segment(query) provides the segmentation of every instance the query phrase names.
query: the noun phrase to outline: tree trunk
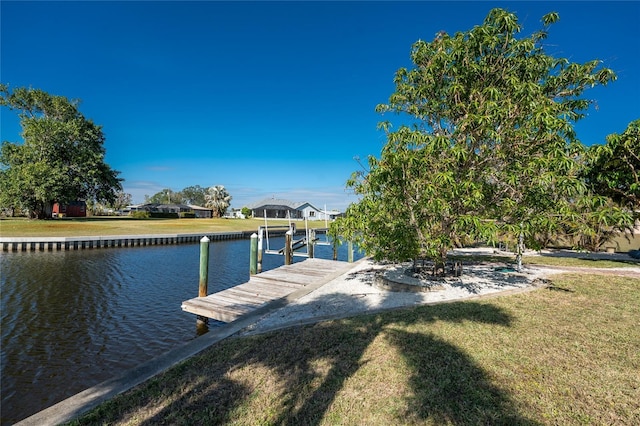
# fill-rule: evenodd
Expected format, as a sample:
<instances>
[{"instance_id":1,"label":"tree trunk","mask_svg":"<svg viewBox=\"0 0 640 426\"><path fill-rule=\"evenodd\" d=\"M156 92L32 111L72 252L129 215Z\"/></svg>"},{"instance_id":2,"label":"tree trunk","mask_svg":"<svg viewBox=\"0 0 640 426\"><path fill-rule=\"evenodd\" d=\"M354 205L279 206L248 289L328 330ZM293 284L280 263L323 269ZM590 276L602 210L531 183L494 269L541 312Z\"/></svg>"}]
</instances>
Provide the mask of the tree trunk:
<instances>
[{"instance_id":1,"label":"tree trunk","mask_svg":"<svg viewBox=\"0 0 640 426\"><path fill-rule=\"evenodd\" d=\"M524 250L524 238L523 231L521 230L519 235L517 249L517 253L516 260L517 264L516 269L519 272L523 271L522 270L522 258Z\"/></svg>"},{"instance_id":2,"label":"tree trunk","mask_svg":"<svg viewBox=\"0 0 640 426\"><path fill-rule=\"evenodd\" d=\"M52 202L41 203L37 203L39 204L32 210L30 210L30 217L40 219L47 219L52 218L53 206L54 203Z\"/></svg>"}]
</instances>

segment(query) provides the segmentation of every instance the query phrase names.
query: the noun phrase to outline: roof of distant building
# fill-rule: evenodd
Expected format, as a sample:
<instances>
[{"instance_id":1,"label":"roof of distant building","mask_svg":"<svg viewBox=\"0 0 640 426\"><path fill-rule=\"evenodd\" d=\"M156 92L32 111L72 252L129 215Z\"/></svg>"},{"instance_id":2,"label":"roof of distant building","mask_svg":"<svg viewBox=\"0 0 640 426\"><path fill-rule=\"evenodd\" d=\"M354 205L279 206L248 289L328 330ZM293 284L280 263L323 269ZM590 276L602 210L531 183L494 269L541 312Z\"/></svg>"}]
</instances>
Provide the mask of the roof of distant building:
<instances>
[{"instance_id":1,"label":"roof of distant building","mask_svg":"<svg viewBox=\"0 0 640 426\"><path fill-rule=\"evenodd\" d=\"M329 210L319 209L312 204L306 201L300 202L296 202L284 199L270 198L266 198L257 202L251 203L245 206L252 210L267 206L281 206L289 208L295 210L300 210L308 206L314 209L319 212L329 214L339 214L341 211L333 210Z\"/></svg>"},{"instance_id":2,"label":"roof of distant building","mask_svg":"<svg viewBox=\"0 0 640 426\"><path fill-rule=\"evenodd\" d=\"M292 209L297 209L301 206L308 203L304 202L293 202L289 200L272 198L266 198L260 201L247 205L247 208L252 209L268 205L273 205L284 206L288 207Z\"/></svg>"}]
</instances>

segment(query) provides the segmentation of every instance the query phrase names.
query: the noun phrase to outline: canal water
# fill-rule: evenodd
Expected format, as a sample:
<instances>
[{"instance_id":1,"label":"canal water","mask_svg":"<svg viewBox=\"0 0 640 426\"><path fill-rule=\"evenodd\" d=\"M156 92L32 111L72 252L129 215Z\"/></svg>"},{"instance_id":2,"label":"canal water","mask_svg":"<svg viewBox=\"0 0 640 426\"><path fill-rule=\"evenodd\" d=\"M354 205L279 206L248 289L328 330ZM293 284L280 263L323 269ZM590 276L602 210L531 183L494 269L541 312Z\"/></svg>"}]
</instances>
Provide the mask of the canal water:
<instances>
[{"instance_id":1,"label":"canal water","mask_svg":"<svg viewBox=\"0 0 640 426\"><path fill-rule=\"evenodd\" d=\"M12 424L83 390L115 376L197 337L195 315L181 311L181 302L197 296L199 273L199 244L49 252L0 253L1 326L1 425ZM245 282L249 279L249 240L213 241L210 246L209 294ZM263 270L273 269L283 264L283 256L264 254ZM317 246L316 257L331 259L333 249L329 246ZM271 248L284 246L284 238L271 238ZM338 254L338 260L347 260L346 245L341 245ZM211 321L210 328L223 324ZM356 250L355 259L362 257ZM296 262L305 258L295 257Z\"/></svg>"}]
</instances>

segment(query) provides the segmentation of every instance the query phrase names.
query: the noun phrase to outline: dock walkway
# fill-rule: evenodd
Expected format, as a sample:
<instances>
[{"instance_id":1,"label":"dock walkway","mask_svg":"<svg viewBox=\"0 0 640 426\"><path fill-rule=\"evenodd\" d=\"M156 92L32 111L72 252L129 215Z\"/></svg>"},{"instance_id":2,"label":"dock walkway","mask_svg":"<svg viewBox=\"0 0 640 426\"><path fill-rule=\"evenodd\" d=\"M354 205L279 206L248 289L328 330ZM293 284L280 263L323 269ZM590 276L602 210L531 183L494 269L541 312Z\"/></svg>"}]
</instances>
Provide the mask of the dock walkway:
<instances>
[{"instance_id":1,"label":"dock walkway","mask_svg":"<svg viewBox=\"0 0 640 426\"><path fill-rule=\"evenodd\" d=\"M193 298L182 303L182 309L187 312L225 322L232 322L243 316L257 311L278 307L309 293L321 285L343 274L353 267L353 263L312 258L294 264L281 266L275 269L251 276L248 282L204 297Z\"/></svg>"}]
</instances>

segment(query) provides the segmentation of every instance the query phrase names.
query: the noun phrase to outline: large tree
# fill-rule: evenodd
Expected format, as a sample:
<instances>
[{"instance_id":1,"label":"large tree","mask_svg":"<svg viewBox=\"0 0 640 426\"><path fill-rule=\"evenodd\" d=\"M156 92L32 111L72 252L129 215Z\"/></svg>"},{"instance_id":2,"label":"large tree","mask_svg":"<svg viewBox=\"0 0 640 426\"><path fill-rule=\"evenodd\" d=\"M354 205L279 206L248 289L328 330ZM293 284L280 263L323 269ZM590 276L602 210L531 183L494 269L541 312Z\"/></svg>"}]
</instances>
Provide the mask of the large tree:
<instances>
[{"instance_id":1,"label":"large tree","mask_svg":"<svg viewBox=\"0 0 640 426\"><path fill-rule=\"evenodd\" d=\"M501 9L493 9L479 27L452 35L441 31L432 42L416 41L411 50L412 69L400 68L394 78L396 89L387 103L377 107L377 111L403 114L402 124L394 131L389 121L380 124L388 137L380 158L369 156L369 171L355 173L347 184L362 198L348 209L342 228L374 257L400 261L423 256L443 263L448 250L468 240L491 240L508 234L534 245L545 231L562 223L572 212L571 199L585 190L575 159L582 154L582 146L577 139L572 124L582 117L592 102L582 97L584 89L616 79L615 75L596 60L581 64L546 54L542 42L546 39L548 26L559 19L556 13L543 16L543 28L528 37L517 38L521 28L515 15Z\"/></svg>"},{"instance_id":2,"label":"large tree","mask_svg":"<svg viewBox=\"0 0 640 426\"><path fill-rule=\"evenodd\" d=\"M606 137L606 145L592 145L587 154L585 177L591 189L596 193L610 198L625 207L638 211L640 210L640 119L631 122L622 134L614 133Z\"/></svg>"},{"instance_id":3,"label":"large tree","mask_svg":"<svg viewBox=\"0 0 640 426\"><path fill-rule=\"evenodd\" d=\"M200 206L204 206L206 201L205 196L207 192L207 188L204 188L198 185L185 187L181 192L183 198L183 202L187 204Z\"/></svg>"},{"instance_id":4,"label":"large tree","mask_svg":"<svg viewBox=\"0 0 640 426\"><path fill-rule=\"evenodd\" d=\"M572 204L576 213L565 223L564 228L575 247L596 251L613 239L617 235L633 228L634 218L640 217L640 120L632 121L623 133L608 135L604 145L593 145L581 156L583 168L581 174L589 190L586 196L573 197Z\"/></svg>"},{"instance_id":5,"label":"large tree","mask_svg":"<svg viewBox=\"0 0 640 426\"><path fill-rule=\"evenodd\" d=\"M216 186L209 187L205 196L205 207L213 209L213 217L223 217L230 204L232 197L223 185L214 185Z\"/></svg>"},{"instance_id":6,"label":"large tree","mask_svg":"<svg viewBox=\"0 0 640 426\"><path fill-rule=\"evenodd\" d=\"M133 203L133 198L130 193L126 193L122 191L118 191L115 195L115 199L110 206L115 210L121 210L125 208Z\"/></svg>"},{"instance_id":7,"label":"large tree","mask_svg":"<svg viewBox=\"0 0 640 426\"><path fill-rule=\"evenodd\" d=\"M145 195L145 203L156 204L183 204L183 196L181 192L175 192L169 188L164 189L149 197L150 196Z\"/></svg>"},{"instance_id":8,"label":"large tree","mask_svg":"<svg viewBox=\"0 0 640 426\"><path fill-rule=\"evenodd\" d=\"M17 206L29 210L31 217L50 218L53 204L81 200L91 200L101 202L113 202L117 191L122 189L118 174L105 161L104 137L101 127L83 116L78 109L78 101L71 101L65 97L51 95L41 90L28 88L18 88L12 91L3 83L0 87L0 105L18 112L22 129L23 143L3 141L0 153L0 183L1 201L4 207Z\"/></svg>"}]
</instances>

